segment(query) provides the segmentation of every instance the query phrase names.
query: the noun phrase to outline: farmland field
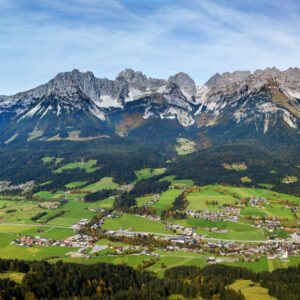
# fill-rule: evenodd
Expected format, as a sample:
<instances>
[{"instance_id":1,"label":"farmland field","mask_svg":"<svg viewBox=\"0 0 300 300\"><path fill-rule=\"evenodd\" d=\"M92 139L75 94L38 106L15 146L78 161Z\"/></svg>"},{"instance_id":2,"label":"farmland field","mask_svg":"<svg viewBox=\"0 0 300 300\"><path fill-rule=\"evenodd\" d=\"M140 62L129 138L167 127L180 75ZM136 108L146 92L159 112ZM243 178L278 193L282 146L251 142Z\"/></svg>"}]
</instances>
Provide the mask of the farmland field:
<instances>
[{"instance_id":1,"label":"farmland field","mask_svg":"<svg viewBox=\"0 0 300 300\"><path fill-rule=\"evenodd\" d=\"M150 178L154 176L163 174L166 170L165 168L156 168L152 169L148 168L144 168L146 169L143 169L135 171L135 173L138 179L136 180L139 181L145 179L146 179Z\"/></svg>"},{"instance_id":2,"label":"farmland field","mask_svg":"<svg viewBox=\"0 0 300 300\"><path fill-rule=\"evenodd\" d=\"M193 180L187 179L182 179L176 180L177 179L173 180L172 179L171 186L177 187L175 186L179 187L177 186L187 187L192 186L194 184Z\"/></svg>"},{"instance_id":3,"label":"farmland field","mask_svg":"<svg viewBox=\"0 0 300 300\"><path fill-rule=\"evenodd\" d=\"M300 204L300 198L295 196L284 194L278 193L264 189L234 187L230 187L218 185L213 186L211 185L200 187L204 190L202 192L192 193L188 194L187 198L190 203L187 209L200 210L219 210L218 206L224 204L233 204L238 200L232 196L235 196L242 198L250 198L255 197L260 198L264 198L269 200L280 201L286 200ZM285 210L281 209L282 205L273 205L273 207L268 206L264 209L260 210L260 212L256 211L262 216L264 215L272 217L278 214L283 217L293 220L294 218L293 214L289 210ZM214 206L205 204L206 199L208 201L218 201L218 205ZM250 208L240 213L245 215L249 215L253 212L251 212Z\"/></svg>"},{"instance_id":4,"label":"farmland field","mask_svg":"<svg viewBox=\"0 0 300 300\"><path fill-rule=\"evenodd\" d=\"M201 219L194 218L190 218L183 220L172 220L173 223L185 225L187 227L194 227L198 229L195 231L203 235L206 235L213 238L225 239L244 240L265 240L265 237L260 230L255 227L249 225L232 222L212 221ZM205 228L210 228L226 229L229 231L226 233L221 233L211 232L203 229Z\"/></svg>"},{"instance_id":5,"label":"farmland field","mask_svg":"<svg viewBox=\"0 0 300 300\"><path fill-rule=\"evenodd\" d=\"M170 207L171 205L174 201L176 197L177 197L181 194L183 190L179 189L169 189L165 192L163 192L159 198L158 202L154 203L156 204L151 205L155 210L156 208L156 214L159 215L160 215L163 210Z\"/></svg>"},{"instance_id":6,"label":"farmland field","mask_svg":"<svg viewBox=\"0 0 300 300\"><path fill-rule=\"evenodd\" d=\"M118 187L118 184L114 183L112 177L103 177L102 179L95 183L93 183L85 187L81 188L81 191L94 192L99 191L105 189L114 189Z\"/></svg>"},{"instance_id":7,"label":"farmland field","mask_svg":"<svg viewBox=\"0 0 300 300\"><path fill-rule=\"evenodd\" d=\"M259 284L253 283L252 281L248 280L237 280L232 284L228 286L238 292L240 291L244 295L246 300L275 300L277 299L273 297L269 295L268 296L268 291L266 288L262 288Z\"/></svg>"},{"instance_id":8,"label":"farmland field","mask_svg":"<svg viewBox=\"0 0 300 300\"><path fill-rule=\"evenodd\" d=\"M85 163L79 163L73 162L75 163L69 163L61 167L56 170L55 169L55 173L60 173L64 171L64 170L68 170L78 168L83 169L88 173L90 173L95 171L100 168L98 167L92 167L97 164L97 160L91 160L93 159L89 160Z\"/></svg>"},{"instance_id":9,"label":"farmland field","mask_svg":"<svg viewBox=\"0 0 300 300\"><path fill-rule=\"evenodd\" d=\"M10 200L0 200L0 206L3 208L0 208L0 221L18 223L31 223L33 222L29 219L32 217L43 210L39 207L39 203L34 201L30 201L22 200L18 201Z\"/></svg>"},{"instance_id":10,"label":"farmland field","mask_svg":"<svg viewBox=\"0 0 300 300\"><path fill-rule=\"evenodd\" d=\"M71 189L77 188L82 186L86 184L88 182L84 181L79 181L75 182L71 182L66 185L66 188Z\"/></svg>"},{"instance_id":11,"label":"farmland field","mask_svg":"<svg viewBox=\"0 0 300 300\"><path fill-rule=\"evenodd\" d=\"M126 214L124 214L119 218L114 218L106 219L104 223L103 228L107 230L111 230L126 229L130 231L141 232L163 233L170 233L170 232L164 229L164 224L144 218L139 216Z\"/></svg>"},{"instance_id":12,"label":"farmland field","mask_svg":"<svg viewBox=\"0 0 300 300\"><path fill-rule=\"evenodd\" d=\"M84 193L72 193L58 190L54 193L52 193L48 191L42 191L34 194L33 196L37 198L46 199L58 200L60 199L73 200L77 198L82 198L84 195Z\"/></svg>"},{"instance_id":13,"label":"farmland field","mask_svg":"<svg viewBox=\"0 0 300 300\"><path fill-rule=\"evenodd\" d=\"M92 203L90 206L90 208L100 208L104 209L108 208L112 208L114 203L114 199L112 198L108 198L97 202Z\"/></svg>"},{"instance_id":14,"label":"farmland field","mask_svg":"<svg viewBox=\"0 0 300 300\"><path fill-rule=\"evenodd\" d=\"M4 279L9 278L9 279L18 283L21 283L22 280L25 275L25 273L13 272L7 272L9 273L4 273L0 274L0 279Z\"/></svg>"},{"instance_id":15,"label":"farmland field","mask_svg":"<svg viewBox=\"0 0 300 300\"><path fill-rule=\"evenodd\" d=\"M153 200L155 198L152 196L148 196L146 197L142 197L136 198L137 204L139 206L141 206L145 203Z\"/></svg>"},{"instance_id":16,"label":"farmland field","mask_svg":"<svg viewBox=\"0 0 300 300\"><path fill-rule=\"evenodd\" d=\"M177 141L177 145L175 146L176 152L177 150L178 155L186 155L194 152L196 147L196 143L193 141L183 138L178 138Z\"/></svg>"},{"instance_id":17,"label":"farmland field","mask_svg":"<svg viewBox=\"0 0 300 300\"><path fill-rule=\"evenodd\" d=\"M52 162L54 159L54 157L43 157L42 160L44 163Z\"/></svg>"},{"instance_id":18,"label":"farmland field","mask_svg":"<svg viewBox=\"0 0 300 300\"><path fill-rule=\"evenodd\" d=\"M206 189L202 192L190 193L187 197L190 203L187 208L189 209L196 210L219 210L219 205L227 204L234 204L237 200L230 195L228 194L222 194L214 190L210 189ZM217 201L218 205L214 205L206 204L206 201Z\"/></svg>"},{"instance_id":19,"label":"farmland field","mask_svg":"<svg viewBox=\"0 0 300 300\"><path fill-rule=\"evenodd\" d=\"M64 210L66 213L63 215L59 217L53 219L47 223L47 225L51 225L66 226L66 227L71 226L78 222L80 219L84 219L85 218L90 219L95 215L97 215L97 212L92 212L87 210L91 205L91 203L87 203L83 201L79 200L81 201L70 201L61 207L58 208L51 211L51 215L53 215L60 211ZM40 221L43 222L48 216L49 215L46 216L41 218Z\"/></svg>"}]
</instances>

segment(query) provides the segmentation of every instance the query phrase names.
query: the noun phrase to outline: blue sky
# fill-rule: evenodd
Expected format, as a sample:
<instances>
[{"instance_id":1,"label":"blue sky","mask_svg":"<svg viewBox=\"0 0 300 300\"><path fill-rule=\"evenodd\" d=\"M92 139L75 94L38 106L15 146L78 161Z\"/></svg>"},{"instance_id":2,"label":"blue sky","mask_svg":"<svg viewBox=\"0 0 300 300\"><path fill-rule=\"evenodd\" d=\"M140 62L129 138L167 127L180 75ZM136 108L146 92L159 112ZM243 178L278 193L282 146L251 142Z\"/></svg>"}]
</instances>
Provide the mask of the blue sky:
<instances>
[{"instance_id":1,"label":"blue sky","mask_svg":"<svg viewBox=\"0 0 300 300\"><path fill-rule=\"evenodd\" d=\"M91 70L96 76L114 79L121 70L128 68L140 70L147 75L158 78L165 78L180 71L188 73L198 84L202 84L214 74L237 70L252 70L275 66L281 69L300 66L300 1L294 0L134 0L0 0L0 94L11 94L29 89L46 82L60 72L76 68L82 71Z\"/></svg>"}]
</instances>

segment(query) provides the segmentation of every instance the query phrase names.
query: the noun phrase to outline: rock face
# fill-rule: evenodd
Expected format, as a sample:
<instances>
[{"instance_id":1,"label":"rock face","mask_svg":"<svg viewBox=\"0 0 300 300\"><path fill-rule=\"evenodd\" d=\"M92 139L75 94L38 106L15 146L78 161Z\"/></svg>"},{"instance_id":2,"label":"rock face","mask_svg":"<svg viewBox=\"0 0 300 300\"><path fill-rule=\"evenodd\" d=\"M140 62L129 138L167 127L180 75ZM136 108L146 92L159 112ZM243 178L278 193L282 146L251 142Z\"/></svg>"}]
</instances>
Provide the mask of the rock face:
<instances>
[{"instance_id":1,"label":"rock face","mask_svg":"<svg viewBox=\"0 0 300 300\"><path fill-rule=\"evenodd\" d=\"M92 72L81 73L77 69L70 72L60 73L50 81L31 90L8 97L0 95L0 141L11 141L11 138L23 135L34 139L34 132L39 132L38 138L59 134L66 134L72 131L82 131L86 137L106 133L112 134L121 132L123 136L145 123L150 124L152 120L165 120L176 122L187 131L197 134L201 131L224 132L248 132L250 137L253 131L265 135L275 128L282 128L299 136L300 104L300 70L291 68L283 72L273 68L254 72L246 71L237 71L232 73L216 74L202 86L196 86L192 78L184 73L178 73L167 80L150 78L139 72L127 69L119 73L115 80L96 78Z\"/></svg>"},{"instance_id":2,"label":"rock face","mask_svg":"<svg viewBox=\"0 0 300 300\"><path fill-rule=\"evenodd\" d=\"M270 124L275 124L279 119L284 121L290 128L297 129L299 124L300 114L300 70L291 68L283 72L275 68L264 70L258 70L253 73L246 71L239 71L231 73L217 74L207 81L203 86L198 89L197 101L200 105L196 115L203 113L210 113L215 116L215 120L221 114L227 110L231 110L233 119L237 124L243 121L249 121L264 120L263 132L267 132Z\"/></svg>"}]
</instances>

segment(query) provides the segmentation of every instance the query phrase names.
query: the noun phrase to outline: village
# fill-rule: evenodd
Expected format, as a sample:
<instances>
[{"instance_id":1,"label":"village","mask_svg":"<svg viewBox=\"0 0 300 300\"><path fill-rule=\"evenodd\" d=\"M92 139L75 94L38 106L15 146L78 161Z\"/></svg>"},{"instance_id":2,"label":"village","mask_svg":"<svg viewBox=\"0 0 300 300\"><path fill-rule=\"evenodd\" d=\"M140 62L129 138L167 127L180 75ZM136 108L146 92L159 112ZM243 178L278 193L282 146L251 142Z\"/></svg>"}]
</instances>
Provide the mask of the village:
<instances>
[{"instance_id":1,"label":"village","mask_svg":"<svg viewBox=\"0 0 300 300\"><path fill-rule=\"evenodd\" d=\"M61 240L55 240L43 237L35 236L30 236L20 237L11 243L15 245L31 247L35 245L48 247L53 246L77 248L76 252L71 252L66 255L73 257L82 257L89 258L94 254L98 253L106 249L115 250L109 255L138 255L143 254L158 257L160 256L154 252L157 250L167 252L183 251L189 253L202 256L208 254L207 263L214 263L224 261L247 261L254 262L265 256L270 260L277 258L287 261L289 256L300 256L300 233L294 232L289 239L280 239L274 240L245 242L216 239L198 234L194 228L186 228L182 225L175 224L171 222L165 222L166 229L171 230L177 234L154 234L147 232L132 232L127 229L109 230L102 230L101 228L105 219L114 218L119 218L122 213L118 212L114 214L106 214L91 225L89 219L82 219L77 223L72 226L73 231L78 232L84 227L88 225L92 229L102 232L105 236L114 238L123 237L132 238L137 237L147 237L151 236L155 239L159 239L168 243L165 247L161 248L151 249L147 246L121 246L115 247L110 245L102 246L95 244L95 239L88 235L84 234L80 234ZM230 213L237 217L239 212L236 208L227 207L223 212L218 211L213 213L209 212L193 211L187 211L188 215L197 218L213 219L214 220L223 217L231 217ZM228 229L208 228L203 229L208 231L219 233L226 233ZM149 219L153 221L162 221L159 216L144 215L140 217ZM277 222L267 222L268 226L278 226ZM103 212L106 210L99 210Z\"/></svg>"},{"instance_id":2,"label":"village","mask_svg":"<svg viewBox=\"0 0 300 300\"><path fill-rule=\"evenodd\" d=\"M297 221L298 206L293 202L276 198L257 196L241 198L232 192L226 194L226 188L202 188L194 186L186 187L182 184L170 186L166 193L177 195L183 194L186 196L199 194L202 198L191 204L179 209L173 205L176 195L171 201L162 199L162 193L148 193L139 198L138 208L143 208L129 212L113 205L119 194L115 191L126 193L134 188L133 183L116 187L106 199L90 202L86 202L82 193L77 189L67 188L51 198L37 197L36 214L39 218L39 210L44 210L44 214L54 215L53 219L41 216L38 220L31 220L38 229L36 233L15 234L16 238L9 244L15 247L37 248L41 249L55 247L66 248L58 252L61 258L69 259L81 259L93 261L106 261L105 257L112 256L117 260L128 259L137 259L140 263L137 268L147 268L159 261L163 264L166 257L178 257L198 259L207 264L222 263L240 264L246 262L260 263L264 261L276 263L281 262L285 264L292 262L300 256L300 235L295 225L288 227L283 216L291 215ZM264 213L256 215L256 211L264 211L272 205L277 206L282 214L268 215ZM65 238L61 235L47 234L51 227L69 231ZM154 210L166 204L162 201L169 201L163 209L172 209L172 214L165 218L161 212ZM2 183L2 189L11 186L9 182ZM253 235L242 236L244 231L248 233L253 231ZM214 193L207 198L202 193ZM26 210L19 212L27 214ZM228 197L230 201L223 201ZM250 213L244 214L248 209Z\"/></svg>"},{"instance_id":3,"label":"village","mask_svg":"<svg viewBox=\"0 0 300 300\"><path fill-rule=\"evenodd\" d=\"M23 183L15 185L11 185L11 182L6 180L4 181L0 181L0 191L9 191L20 190L24 190L24 191L28 190L33 187L34 187L35 183L35 181L30 181Z\"/></svg>"}]
</instances>

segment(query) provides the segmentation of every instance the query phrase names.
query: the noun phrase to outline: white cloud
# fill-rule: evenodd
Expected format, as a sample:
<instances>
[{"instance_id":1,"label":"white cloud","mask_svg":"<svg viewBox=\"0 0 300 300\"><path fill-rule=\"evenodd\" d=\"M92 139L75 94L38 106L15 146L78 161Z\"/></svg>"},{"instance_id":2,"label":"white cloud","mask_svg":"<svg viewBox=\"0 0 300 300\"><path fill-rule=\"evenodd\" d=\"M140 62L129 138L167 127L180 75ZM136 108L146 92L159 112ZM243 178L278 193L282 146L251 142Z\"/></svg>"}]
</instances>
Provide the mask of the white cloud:
<instances>
[{"instance_id":1,"label":"white cloud","mask_svg":"<svg viewBox=\"0 0 300 300\"><path fill-rule=\"evenodd\" d=\"M297 65L300 60L300 28L295 15L295 11L275 18L266 12L240 10L220 4L216 1L202 0L190 0L165 3L159 3L135 6L122 1L112 0L107 1L85 0L64 1L52 0L41 0L39 9L11 8L8 4L0 15L0 94L8 94L31 88L48 80L57 73L75 68L93 71L97 76L114 78L118 72L127 67L140 70L152 77L165 77L180 71L188 72L198 83L202 83L216 72L232 71L238 69L256 69L274 65L282 69Z\"/></svg>"}]
</instances>

